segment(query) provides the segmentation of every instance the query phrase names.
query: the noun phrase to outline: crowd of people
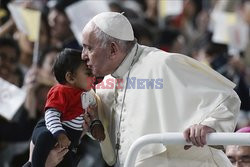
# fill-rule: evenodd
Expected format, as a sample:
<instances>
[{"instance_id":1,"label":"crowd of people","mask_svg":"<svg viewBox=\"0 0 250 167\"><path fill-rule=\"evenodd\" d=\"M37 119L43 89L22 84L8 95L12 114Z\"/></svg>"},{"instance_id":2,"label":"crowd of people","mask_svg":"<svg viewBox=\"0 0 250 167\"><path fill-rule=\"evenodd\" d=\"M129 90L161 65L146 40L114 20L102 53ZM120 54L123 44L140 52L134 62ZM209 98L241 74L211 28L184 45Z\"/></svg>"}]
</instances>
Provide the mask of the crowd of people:
<instances>
[{"instance_id":1,"label":"crowd of people","mask_svg":"<svg viewBox=\"0 0 250 167\"><path fill-rule=\"evenodd\" d=\"M38 9L42 12L39 40L39 52L38 61L34 63L33 58L34 42L30 41L25 33L21 32L17 27L7 7L8 3L13 1L0 1L0 77L18 87L23 88L28 92L25 101L11 122L0 117L0 166L20 166L28 160L29 143L33 129L36 124L44 115L44 107L48 91L56 82L52 69L57 54L65 48L72 48L81 50L81 44L79 44L70 27L70 20L67 15L65 9L70 5L77 2L77 0L70 1L66 0L45 0L41 1ZM250 0L233 1L223 0L183 0L183 8L181 13L177 15L167 15L164 17L160 17L160 0L110 0L109 5L110 11L123 12L132 24L135 36L139 44L156 47L168 52L182 53L206 64L220 73L232 81L237 85L235 89L241 100L241 111L238 120L237 129L250 125L250 32L245 48L239 48L237 52L230 52L230 48L229 44L223 43L216 43L213 39L214 31L212 21L212 14L214 10L233 13L245 24L250 25ZM106 165L102 158L98 142L94 141L85 135L81 143L79 151L80 162L86 166L92 167L96 166L100 167ZM31 2L23 0L22 5L28 8L35 8Z\"/></svg>"}]
</instances>

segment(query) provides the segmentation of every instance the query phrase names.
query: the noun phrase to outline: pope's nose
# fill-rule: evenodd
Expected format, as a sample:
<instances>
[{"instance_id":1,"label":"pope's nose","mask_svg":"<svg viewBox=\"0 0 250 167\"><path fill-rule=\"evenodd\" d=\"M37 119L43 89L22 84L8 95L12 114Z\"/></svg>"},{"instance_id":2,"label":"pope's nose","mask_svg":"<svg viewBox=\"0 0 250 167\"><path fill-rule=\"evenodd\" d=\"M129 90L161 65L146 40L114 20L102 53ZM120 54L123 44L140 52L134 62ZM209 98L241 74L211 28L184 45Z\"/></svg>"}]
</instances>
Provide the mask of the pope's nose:
<instances>
[{"instance_id":1,"label":"pope's nose","mask_svg":"<svg viewBox=\"0 0 250 167\"><path fill-rule=\"evenodd\" d=\"M88 60L88 56L83 50L81 56L82 60L86 60L84 61Z\"/></svg>"}]
</instances>

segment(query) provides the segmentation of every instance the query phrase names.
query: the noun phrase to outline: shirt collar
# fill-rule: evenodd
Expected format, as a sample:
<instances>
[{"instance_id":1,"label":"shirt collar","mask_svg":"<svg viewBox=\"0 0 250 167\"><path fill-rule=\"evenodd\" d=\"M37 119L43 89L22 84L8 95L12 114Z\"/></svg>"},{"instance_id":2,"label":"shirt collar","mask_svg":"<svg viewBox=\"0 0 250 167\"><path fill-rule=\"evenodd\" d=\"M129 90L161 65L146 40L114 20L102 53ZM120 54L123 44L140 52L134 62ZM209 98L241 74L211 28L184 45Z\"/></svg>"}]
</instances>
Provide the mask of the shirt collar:
<instances>
[{"instance_id":1,"label":"shirt collar","mask_svg":"<svg viewBox=\"0 0 250 167\"><path fill-rule=\"evenodd\" d=\"M136 51L138 46L136 45L138 45L137 42L130 52L124 59L120 65L118 67L111 75L115 78L122 78L129 69L132 64L135 57Z\"/></svg>"}]
</instances>

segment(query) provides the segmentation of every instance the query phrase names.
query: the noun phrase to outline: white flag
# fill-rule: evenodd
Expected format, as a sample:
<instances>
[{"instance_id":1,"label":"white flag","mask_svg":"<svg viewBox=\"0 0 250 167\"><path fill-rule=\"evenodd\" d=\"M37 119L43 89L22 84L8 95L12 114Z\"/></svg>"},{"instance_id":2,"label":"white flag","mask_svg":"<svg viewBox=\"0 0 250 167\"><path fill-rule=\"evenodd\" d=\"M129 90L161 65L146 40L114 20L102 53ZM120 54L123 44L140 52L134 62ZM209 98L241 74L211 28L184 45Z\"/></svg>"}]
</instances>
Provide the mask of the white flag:
<instances>
[{"instance_id":1,"label":"white flag","mask_svg":"<svg viewBox=\"0 0 250 167\"><path fill-rule=\"evenodd\" d=\"M81 35L82 30L84 27L88 22L91 19L96 15L103 12L107 12L110 11L107 1L81 1L76 3L75 3L66 8L66 11L67 15L71 22L71 29L73 32L75 37L80 45L81 45L82 41L82 33Z\"/></svg>"},{"instance_id":2,"label":"white flag","mask_svg":"<svg viewBox=\"0 0 250 167\"><path fill-rule=\"evenodd\" d=\"M159 13L161 18L163 18L170 15L180 15L182 13L184 4L183 0L159 0L158 3Z\"/></svg>"},{"instance_id":3,"label":"white flag","mask_svg":"<svg viewBox=\"0 0 250 167\"><path fill-rule=\"evenodd\" d=\"M26 92L23 90L8 82L0 78L0 86L1 84L0 90L1 94L0 95L0 115L8 120L11 120L19 108L24 102L26 96Z\"/></svg>"},{"instance_id":4,"label":"white flag","mask_svg":"<svg viewBox=\"0 0 250 167\"><path fill-rule=\"evenodd\" d=\"M24 33L28 36L29 40L34 42L38 40L39 37L40 25L41 12L37 10L29 9L13 3L11 3L7 5L15 22L19 31L23 32Z\"/></svg>"},{"instance_id":5,"label":"white flag","mask_svg":"<svg viewBox=\"0 0 250 167\"><path fill-rule=\"evenodd\" d=\"M237 15L234 13L230 12L216 11L217 10L213 11L211 16L213 31L212 41L216 43L224 44L228 44L230 41L230 33L234 25L236 25L237 21Z\"/></svg>"}]
</instances>

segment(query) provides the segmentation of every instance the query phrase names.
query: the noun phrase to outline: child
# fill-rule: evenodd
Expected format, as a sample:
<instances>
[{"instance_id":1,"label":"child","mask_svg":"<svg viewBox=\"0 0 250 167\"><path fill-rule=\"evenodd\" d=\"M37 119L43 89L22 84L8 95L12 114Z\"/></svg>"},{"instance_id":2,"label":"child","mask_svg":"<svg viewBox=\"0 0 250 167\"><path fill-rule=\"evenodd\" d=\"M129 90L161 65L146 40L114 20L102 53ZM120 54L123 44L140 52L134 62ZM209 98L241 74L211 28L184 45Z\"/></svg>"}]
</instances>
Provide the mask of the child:
<instances>
[{"instance_id":1,"label":"child","mask_svg":"<svg viewBox=\"0 0 250 167\"><path fill-rule=\"evenodd\" d=\"M54 65L54 74L59 84L52 87L47 96L47 99L45 107L45 117L43 120L39 121L33 132L32 141L35 145L32 156L32 167L44 167L47 158L50 151L57 145L64 148L68 148L69 152L65 155L63 160L58 166L73 166L73 162L74 152L79 143L83 131L84 115L87 109L95 107L96 103L95 97L89 92L93 84L90 78L91 74L85 63L81 58L81 52L73 49L64 49L57 58L57 59ZM103 124L96 118L90 126L90 131L93 137L100 141L104 140L105 137Z\"/></svg>"}]
</instances>

